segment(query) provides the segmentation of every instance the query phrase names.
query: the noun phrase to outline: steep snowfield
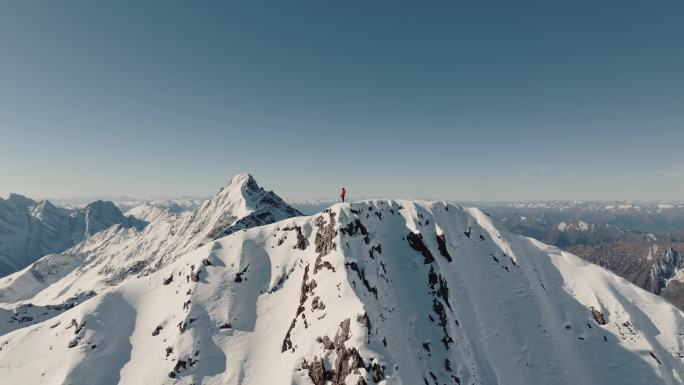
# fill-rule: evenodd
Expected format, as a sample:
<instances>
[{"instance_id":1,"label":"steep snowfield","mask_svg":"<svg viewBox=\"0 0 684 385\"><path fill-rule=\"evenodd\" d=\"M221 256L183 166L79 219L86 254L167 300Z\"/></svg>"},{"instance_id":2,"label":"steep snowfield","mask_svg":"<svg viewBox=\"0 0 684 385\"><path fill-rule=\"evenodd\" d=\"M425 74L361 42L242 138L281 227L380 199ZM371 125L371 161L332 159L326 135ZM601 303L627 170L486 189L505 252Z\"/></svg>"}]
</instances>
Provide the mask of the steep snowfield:
<instances>
[{"instance_id":1,"label":"steep snowfield","mask_svg":"<svg viewBox=\"0 0 684 385\"><path fill-rule=\"evenodd\" d=\"M37 202L17 194L10 194L7 200L0 198L0 277L7 275L25 267L41 257L49 253L61 252L80 242L89 236L116 224L126 228L132 227L143 228L146 223L132 217L124 216L112 202L96 201L77 209L67 209L55 206L47 200Z\"/></svg>"},{"instance_id":2,"label":"steep snowfield","mask_svg":"<svg viewBox=\"0 0 684 385\"><path fill-rule=\"evenodd\" d=\"M177 257L193 250L205 243L240 230L269 223L299 215L301 214L289 206L272 192L262 189L249 174L241 174L232 178L227 186L221 189L213 199L204 202L195 211L176 214L169 212L158 216L141 231L120 226L112 227L91 237L61 254L48 255L25 269L0 280L0 304L5 303L5 308L10 308L9 304L28 300L40 304L56 304L91 290L98 292L105 287L117 284L129 277L154 271L174 261Z\"/></svg>"},{"instance_id":3,"label":"steep snowfield","mask_svg":"<svg viewBox=\"0 0 684 385\"><path fill-rule=\"evenodd\" d=\"M684 315L668 303L605 270L551 246L498 230L482 211L441 203L381 200L337 205L322 213L238 231L177 257L153 272L104 289L88 301L33 325L0 336L0 372L3 384L289 384L525 384L682 384Z\"/></svg>"},{"instance_id":4,"label":"steep snowfield","mask_svg":"<svg viewBox=\"0 0 684 385\"><path fill-rule=\"evenodd\" d=\"M201 198L182 197L176 198L158 200L140 199L112 200L122 211L127 212L143 206L149 206L172 212L179 213L194 210L207 200L206 198Z\"/></svg>"},{"instance_id":5,"label":"steep snowfield","mask_svg":"<svg viewBox=\"0 0 684 385\"><path fill-rule=\"evenodd\" d=\"M144 203L134 207L129 210L127 210L125 214L143 220L147 222L152 222L163 216L171 216L177 212L173 211L170 209L153 205L148 203Z\"/></svg>"},{"instance_id":6,"label":"steep snowfield","mask_svg":"<svg viewBox=\"0 0 684 385\"><path fill-rule=\"evenodd\" d=\"M114 202L120 209L125 210L126 214L148 222L152 222L160 216L164 215L179 214L185 212L190 212L196 210L204 200L198 199L181 198L179 199L157 200L143 201L120 201Z\"/></svg>"}]
</instances>

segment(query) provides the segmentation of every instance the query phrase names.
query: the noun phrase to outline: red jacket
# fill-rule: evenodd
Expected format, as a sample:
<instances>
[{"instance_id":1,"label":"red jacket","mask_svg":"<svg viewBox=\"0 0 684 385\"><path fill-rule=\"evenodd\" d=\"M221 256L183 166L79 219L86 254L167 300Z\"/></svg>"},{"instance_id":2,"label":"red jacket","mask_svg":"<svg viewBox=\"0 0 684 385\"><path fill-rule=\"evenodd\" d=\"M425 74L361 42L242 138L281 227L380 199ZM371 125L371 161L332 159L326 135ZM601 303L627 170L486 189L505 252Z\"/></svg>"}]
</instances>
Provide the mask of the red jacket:
<instances>
[{"instance_id":1,"label":"red jacket","mask_svg":"<svg viewBox=\"0 0 684 385\"><path fill-rule=\"evenodd\" d=\"M343 187L340 192L340 195L341 197L346 195L346 189Z\"/></svg>"}]
</instances>

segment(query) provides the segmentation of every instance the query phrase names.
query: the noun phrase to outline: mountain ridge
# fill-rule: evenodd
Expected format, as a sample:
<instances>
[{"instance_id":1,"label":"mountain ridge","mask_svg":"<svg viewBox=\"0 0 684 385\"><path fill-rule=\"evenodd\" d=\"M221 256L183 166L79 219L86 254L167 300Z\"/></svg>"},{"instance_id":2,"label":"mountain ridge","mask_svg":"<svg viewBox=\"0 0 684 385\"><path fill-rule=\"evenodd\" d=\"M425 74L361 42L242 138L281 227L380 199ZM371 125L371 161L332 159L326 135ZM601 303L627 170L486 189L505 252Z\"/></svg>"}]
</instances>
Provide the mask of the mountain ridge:
<instances>
[{"instance_id":1,"label":"mountain ridge","mask_svg":"<svg viewBox=\"0 0 684 385\"><path fill-rule=\"evenodd\" d=\"M240 230L273 222L302 214L289 206L275 194L260 187L251 175L245 173L234 176L213 198L206 201L193 211L161 215L141 230L126 228L122 226L114 226L87 239L62 253L45 256L39 264L35 264L0 280L0 303L15 303L30 299L47 304L61 303L71 297L79 296L82 291L99 291L107 286L116 285L131 276L148 274L171 262L180 255L185 254L206 243ZM60 285L58 289L43 292L47 287ZM40 276L44 281L35 278Z\"/></svg>"},{"instance_id":2,"label":"mountain ridge","mask_svg":"<svg viewBox=\"0 0 684 385\"><path fill-rule=\"evenodd\" d=\"M37 379L47 383L194 384L419 384L561 383L682 384L684 315L670 304L603 269L556 248L500 229L480 210L438 202L379 200L336 205L315 215L296 217L231 233L183 255L158 270L105 289L90 300L38 324L0 336L0 367L11 358L16 368L6 379L8 385Z\"/></svg>"},{"instance_id":3,"label":"mountain ridge","mask_svg":"<svg viewBox=\"0 0 684 385\"><path fill-rule=\"evenodd\" d=\"M7 199L0 198L0 277L21 269L47 254L63 251L92 235L113 225L120 224L125 227L143 228L147 223L131 216L125 216L110 202L92 202L84 207L77 209L67 209L55 206L48 200L35 201L22 195L11 193Z\"/></svg>"}]
</instances>

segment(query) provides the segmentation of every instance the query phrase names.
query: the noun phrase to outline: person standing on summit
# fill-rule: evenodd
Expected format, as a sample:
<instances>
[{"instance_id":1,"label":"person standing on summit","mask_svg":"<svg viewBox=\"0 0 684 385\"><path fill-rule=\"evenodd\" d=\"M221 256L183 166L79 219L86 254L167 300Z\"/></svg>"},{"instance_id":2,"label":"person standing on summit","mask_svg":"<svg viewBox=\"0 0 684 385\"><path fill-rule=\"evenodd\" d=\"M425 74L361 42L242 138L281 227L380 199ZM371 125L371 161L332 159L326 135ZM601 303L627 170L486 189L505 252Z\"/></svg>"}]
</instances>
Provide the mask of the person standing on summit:
<instances>
[{"instance_id":1,"label":"person standing on summit","mask_svg":"<svg viewBox=\"0 0 684 385\"><path fill-rule=\"evenodd\" d=\"M340 193L340 197L342 202L345 202L345 198L346 194L347 191L345 187L342 187Z\"/></svg>"}]
</instances>

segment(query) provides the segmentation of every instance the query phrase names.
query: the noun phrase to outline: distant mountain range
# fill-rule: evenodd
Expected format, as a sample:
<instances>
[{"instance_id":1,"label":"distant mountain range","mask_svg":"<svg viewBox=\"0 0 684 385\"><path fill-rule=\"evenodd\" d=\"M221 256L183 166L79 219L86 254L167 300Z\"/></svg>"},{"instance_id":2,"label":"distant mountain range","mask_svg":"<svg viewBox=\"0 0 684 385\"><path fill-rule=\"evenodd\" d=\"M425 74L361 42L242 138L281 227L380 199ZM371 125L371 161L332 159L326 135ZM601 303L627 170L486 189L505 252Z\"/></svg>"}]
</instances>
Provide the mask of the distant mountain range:
<instances>
[{"instance_id":1,"label":"distant mountain range","mask_svg":"<svg viewBox=\"0 0 684 385\"><path fill-rule=\"evenodd\" d=\"M62 252L90 236L117 224L125 228L134 228L141 229L145 226L146 222L131 216L124 216L121 212L112 202L98 201L92 202L81 208L68 209L56 206L46 200L36 201L18 194L12 194L6 199L0 198L0 277L21 269L47 254Z\"/></svg>"},{"instance_id":2,"label":"distant mountain range","mask_svg":"<svg viewBox=\"0 0 684 385\"><path fill-rule=\"evenodd\" d=\"M684 204L673 202L508 202L497 204L483 204L485 211L512 232L532 237L546 243L558 246L591 262L609 269L650 292L661 295L684 310Z\"/></svg>"}]
</instances>

